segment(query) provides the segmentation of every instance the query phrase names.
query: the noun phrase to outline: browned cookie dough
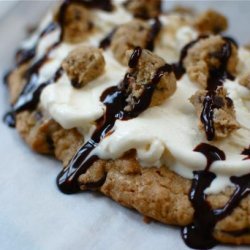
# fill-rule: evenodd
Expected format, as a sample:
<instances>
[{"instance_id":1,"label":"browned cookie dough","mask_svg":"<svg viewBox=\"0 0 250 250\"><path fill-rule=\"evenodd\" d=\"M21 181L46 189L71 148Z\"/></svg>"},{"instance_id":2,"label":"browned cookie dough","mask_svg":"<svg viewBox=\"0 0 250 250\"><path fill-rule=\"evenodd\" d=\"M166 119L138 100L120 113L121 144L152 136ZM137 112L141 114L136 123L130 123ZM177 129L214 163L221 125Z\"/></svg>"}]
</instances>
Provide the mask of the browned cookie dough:
<instances>
[{"instance_id":1,"label":"browned cookie dough","mask_svg":"<svg viewBox=\"0 0 250 250\"><path fill-rule=\"evenodd\" d=\"M151 18L157 17L161 12L161 0L127 0L124 4L124 5L128 11L130 11L135 17L140 18L146 19Z\"/></svg>"},{"instance_id":2,"label":"browned cookie dough","mask_svg":"<svg viewBox=\"0 0 250 250\"><path fill-rule=\"evenodd\" d=\"M79 88L83 87L89 82L97 78L104 73L105 64L105 60L100 49L94 47L86 46L79 46L71 52L69 54L64 60L62 64L62 67L66 72L74 87Z\"/></svg>"},{"instance_id":3,"label":"browned cookie dough","mask_svg":"<svg viewBox=\"0 0 250 250\"><path fill-rule=\"evenodd\" d=\"M145 48L147 44L149 34L150 30L150 26L144 21L138 19L134 19L134 20L120 26L116 31L112 39L111 45L111 49L113 52L115 58L121 63L127 66L127 62L125 54L127 50L133 49L136 47L140 47Z\"/></svg>"},{"instance_id":4,"label":"browned cookie dough","mask_svg":"<svg viewBox=\"0 0 250 250\"><path fill-rule=\"evenodd\" d=\"M228 136L228 135L240 127L239 123L236 120L234 105L232 100L227 96L227 92L223 87L219 87L215 92L214 96L211 98L213 98L214 108L215 106L213 113L213 120L216 138L224 138ZM197 115L200 118L202 112L204 108L204 99L206 98L208 91L203 90L199 90L190 98L190 102L194 105ZM199 120L199 128L204 131L204 125L202 124L200 119Z\"/></svg>"},{"instance_id":5,"label":"browned cookie dough","mask_svg":"<svg viewBox=\"0 0 250 250\"><path fill-rule=\"evenodd\" d=\"M78 43L84 40L90 33L93 27L93 24L90 11L82 5L80 4L74 3L69 6L66 11L65 17L62 24L63 28L63 39L65 42L72 43ZM62 18L60 15L60 10L59 8L55 14L55 20L58 22L62 21L58 19Z\"/></svg>"},{"instance_id":6,"label":"browned cookie dough","mask_svg":"<svg viewBox=\"0 0 250 250\"><path fill-rule=\"evenodd\" d=\"M250 89L250 73L246 73L242 75L239 80L239 83L243 86L249 89Z\"/></svg>"},{"instance_id":7,"label":"browned cookie dough","mask_svg":"<svg viewBox=\"0 0 250 250\"><path fill-rule=\"evenodd\" d=\"M126 111L130 111L133 110L135 104L139 100L145 89L148 84L153 84L152 81L158 69L166 65L165 61L160 57L147 50L137 51L141 53L139 60L136 67L134 69L133 67L128 70L127 81L128 86L126 86L126 91L128 96L126 100L128 104L125 108ZM169 65L169 72L165 72L164 76L162 76L160 82L156 85L151 101L150 106L156 106L162 104L164 100L165 100L175 92L176 88L176 78ZM127 58L129 59L134 51L127 51Z\"/></svg>"},{"instance_id":8,"label":"browned cookie dough","mask_svg":"<svg viewBox=\"0 0 250 250\"><path fill-rule=\"evenodd\" d=\"M26 83L26 81L23 77L24 73L25 74L28 67L28 64L24 64L19 67L18 67L8 76L8 85L10 97L10 103L13 104L16 102L24 87ZM10 85L9 83L10 81L11 83Z\"/></svg>"},{"instance_id":9,"label":"browned cookie dough","mask_svg":"<svg viewBox=\"0 0 250 250\"><path fill-rule=\"evenodd\" d=\"M202 39L197 42L193 47L188 50L188 54L184 61L184 65L191 80L200 84L203 88L207 88L207 84L209 75L211 69L219 69L221 66L220 57L223 52L223 47L227 42L220 36L209 36L208 38ZM230 57L227 62L226 69L231 75L235 75L238 61L238 54L236 46L231 42L231 52Z\"/></svg>"},{"instance_id":10,"label":"browned cookie dough","mask_svg":"<svg viewBox=\"0 0 250 250\"><path fill-rule=\"evenodd\" d=\"M194 27L202 34L212 33L213 34L218 34L224 31L228 28L228 22L226 17L225 17L220 13L214 10L208 10L197 16L194 22Z\"/></svg>"}]
</instances>

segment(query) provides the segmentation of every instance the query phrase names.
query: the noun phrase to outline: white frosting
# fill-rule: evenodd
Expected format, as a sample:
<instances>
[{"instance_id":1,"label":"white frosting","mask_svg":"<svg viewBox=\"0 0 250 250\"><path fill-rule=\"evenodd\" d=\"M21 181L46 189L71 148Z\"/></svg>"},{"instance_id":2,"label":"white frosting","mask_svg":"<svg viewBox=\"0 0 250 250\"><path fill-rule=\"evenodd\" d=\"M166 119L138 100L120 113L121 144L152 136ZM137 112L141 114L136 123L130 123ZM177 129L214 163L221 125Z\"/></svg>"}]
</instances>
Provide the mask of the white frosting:
<instances>
[{"instance_id":1,"label":"white frosting","mask_svg":"<svg viewBox=\"0 0 250 250\"><path fill-rule=\"evenodd\" d=\"M41 102L43 106L53 118L65 128L68 129L75 127L77 127L85 130L93 124L93 122L102 116L105 110L104 106L99 100L101 95L106 88L116 85L120 82L124 75L126 68L122 66L107 52L104 55L106 63L106 69L104 74L95 80L89 83L83 89L77 89L73 88L66 74L55 84L48 86L43 92L41 96Z\"/></svg>"},{"instance_id":2,"label":"white frosting","mask_svg":"<svg viewBox=\"0 0 250 250\"><path fill-rule=\"evenodd\" d=\"M115 159L121 156L130 149L136 149L138 161L145 167L166 165L180 175L186 178L193 178L193 170L203 170L206 165L206 158L200 153L192 151L200 142L207 142L204 133L199 130L197 125L198 121L194 108L188 99L200 88L197 84L192 83L185 74L177 84L177 92L160 106L149 108L136 118L126 121L116 121L112 134L102 140L95 152L102 159ZM41 96L41 104L48 114L66 129L77 128L84 133L85 139L93 130L95 121L105 113L105 107L100 101L100 96L106 88L116 85L123 79L126 69L114 59L112 53L108 50L104 55L106 63L106 70L104 74L81 89L74 89L65 73L57 82L46 87ZM226 80L225 86L234 102L238 121L242 127L225 139L211 143L218 147L226 153L226 160L214 162L210 170L218 175L206 193L217 192L232 184L229 179L232 175L242 175L250 172L250 160L243 161L244 156L240 155L241 151L249 145L250 131L250 91L244 87L239 85L237 81L233 82ZM179 56L180 49L187 43L196 38L198 34L193 28L180 24L175 27L178 16L162 16L161 20L164 26L158 39L155 52L161 56L168 62L176 62ZM131 16L120 6L113 14L98 11L94 11L97 28L97 32L82 44L97 46L100 39L112 30L114 23L119 24L130 20ZM49 60L41 69L39 73L39 83L50 79L59 67L62 61L75 46L62 43L49 53ZM51 45L57 41L59 35L58 31L55 31L41 39L38 46L36 60L42 56ZM239 54L241 59L241 64L246 67L246 62L250 60L250 52L241 49ZM29 42L29 46L37 41L33 37ZM51 20L47 18L47 23Z\"/></svg>"}]
</instances>

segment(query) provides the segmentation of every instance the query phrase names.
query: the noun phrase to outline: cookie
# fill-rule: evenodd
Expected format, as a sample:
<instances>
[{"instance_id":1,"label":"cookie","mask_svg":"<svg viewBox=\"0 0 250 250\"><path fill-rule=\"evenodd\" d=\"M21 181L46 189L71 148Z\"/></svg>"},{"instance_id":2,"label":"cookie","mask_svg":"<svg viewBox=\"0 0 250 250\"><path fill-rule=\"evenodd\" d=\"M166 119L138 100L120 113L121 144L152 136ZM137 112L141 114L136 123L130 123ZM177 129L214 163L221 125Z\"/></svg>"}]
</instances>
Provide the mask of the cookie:
<instances>
[{"instance_id":1,"label":"cookie","mask_svg":"<svg viewBox=\"0 0 250 250\"><path fill-rule=\"evenodd\" d=\"M220 243L241 244L250 244L250 153L249 144L250 128L249 121L250 115L249 64L250 53L246 48L238 46L234 39L220 35L228 26L227 18L212 9L201 14L181 7L165 13L161 10L161 1L126 1L124 5L108 0L77 1L72 0L62 2L49 13L30 39L18 50L14 67L6 77L6 84L9 90L12 109L5 117L5 121L16 128L26 143L36 152L52 155L62 162L63 168L57 177L58 189L66 194L94 190L111 198L122 205L136 210L146 217L170 225L180 226L185 243L191 248L208 249Z\"/></svg>"}]
</instances>

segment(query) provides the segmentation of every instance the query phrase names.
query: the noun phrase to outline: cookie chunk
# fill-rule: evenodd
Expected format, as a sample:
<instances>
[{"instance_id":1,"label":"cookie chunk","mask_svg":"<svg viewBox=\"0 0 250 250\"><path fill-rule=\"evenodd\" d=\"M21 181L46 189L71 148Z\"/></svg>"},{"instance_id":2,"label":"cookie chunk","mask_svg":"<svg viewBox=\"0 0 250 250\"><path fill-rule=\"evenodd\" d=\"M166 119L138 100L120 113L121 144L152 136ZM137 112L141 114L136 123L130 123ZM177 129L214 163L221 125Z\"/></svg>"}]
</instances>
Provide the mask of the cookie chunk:
<instances>
[{"instance_id":1,"label":"cookie chunk","mask_svg":"<svg viewBox=\"0 0 250 250\"><path fill-rule=\"evenodd\" d=\"M196 13L195 9L190 7L178 5L177 5L173 7L174 8L170 10L170 13L174 13L184 15L188 15L192 16L196 15Z\"/></svg>"},{"instance_id":2,"label":"cookie chunk","mask_svg":"<svg viewBox=\"0 0 250 250\"><path fill-rule=\"evenodd\" d=\"M228 74L233 75L236 73L236 67L238 62L238 58L237 47L230 41L225 39L220 36L211 36L204 39L200 39L195 45L188 50L187 56L184 61L184 67L185 67L190 79L195 82L199 83L202 87L207 88L207 82L211 71L216 69L225 70Z\"/></svg>"},{"instance_id":3,"label":"cookie chunk","mask_svg":"<svg viewBox=\"0 0 250 250\"><path fill-rule=\"evenodd\" d=\"M27 71L29 65L28 64L24 64L20 66L12 71L8 77L8 81L7 82L9 90L10 96L10 100L11 104L15 104L15 103L18 99L18 98L22 91L27 81L24 77Z\"/></svg>"},{"instance_id":4,"label":"cookie chunk","mask_svg":"<svg viewBox=\"0 0 250 250\"><path fill-rule=\"evenodd\" d=\"M52 141L51 138L51 134L56 130L58 125L52 120L44 117L42 113L38 110L31 112L25 111L20 113L16 115L16 127L18 131L22 137L31 148L35 151L39 153L46 154L53 154L54 150L54 146Z\"/></svg>"},{"instance_id":5,"label":"cookie chunk","mask_svg":"<svg viewBox=\"0 0 250 250\"><path fill-rule=\"evenodd\" d=\"M147 19L157 17L161 12L161 0L127 0L124 5L127 9L129 11L136 17L138 18Z\"/></svg>"},{"instance_id":6,"label":"cookie chunk","mask_svg":"<svg viewBox=\"0 0 250 250\"><path fill-rule=\"evenodd\" d=\"M60 15L59 10L57 14L56 12L55 18L58 23L62 26L63 32L63 39L65 42L72 43L78 43L84 40L93 28L93 24L91 18L91 14L89 10L83 6L79 4L70 4L66 10L64 17Z\"/></svg>"},{"instance_id":7,"label":"cookie chunk","mask_svg":"<svg viewBox=\"0 0 250 250\"><path fill-rule=\"evenodd\" d=\"M212 92L203 90L198 91L190 98L190 102L194 105L197 115L201 118L199 122L199 128L207 133L207 129L210 129L214 131L215 138L224 138L234 131L240 127L236 119L233 101L227 96L227 91L223 87L219 87L217 90Z\"/></svg>"},{"instance_id":8,"label":"cookie chunk","mask_svg":"<svg viewBox=\"0 0 250 250\"><path fill-rule=\"evenodd\" d=\"M206 11L197 17L194 23L195 28L201 33L204 34L210 33L214 34L218 34L224 31L228 28L228 23L227 18L220 13L216 11L212 10L208 10Z\"/></svg>"},{"instance_id":9,"label":"cookie chunk","mask_svg":"<svg viewBox=\"0 0 250 250\"><path fill-rule=\"evenodd\" d=\"M250 91L250 73L246 73L242 75L239 80L239 83L243 86L249 89Z\"/></svg>"},{"instance_id":10,"label":"cookie chunk","mask_svg":"<svg viewBox=\"0 0 250 250\"><path fill-rule=\"evenodd\" d=\"M126 65L127 62L125 54L127 50L133 49L136 47L140 47L145 48L147 44L149 34L150 30L150 26L144 21L137 19L135 19L125 24L120 26L116 31L113 37L111 44L111 50L112 50L115 57L121 64Z\"/></svg>"},{"instance_id":11,"label":"cookie chunk","mask_svg":"<svg viewBox=\"0 0 250 250\"><path fill-rule=\"evenodd\" d=\"M154 80L158 71L163 69L162 75L159 81L154 88L154 92L151 99L150 106L155 106L160 105L163 101L174 93L176 89L176 79L171 67L171 66L166 64L164 60L151 52L147 50L142 50L140 56L136 65L129 68L126 81L126 88L127 100L126 100L128 104L125 108L126 111L130 111L133 110L136 104L143 94L146 88L150 85L155 85ZM132 55L136 52L131 50L127 52L127 57L131 62ZM163 68L167 68L164 70Z\"/></svg>"},{"instance_id":12,"label":"cookie chunk","mask_svg":"<svg viewBox=\"0 0 250 250\"><path fill-rule=\"evenodd\" d=\"M71 52L70 52L66 59L63 61L62 66L66 72L71 81L72 85L76 88L80 88L84 86L89 82L95 79L100 76L104 72L105 66L105 61L101 50L97 48L93 47L84 46L80 46Z\"/></svg>"}]
</instances>

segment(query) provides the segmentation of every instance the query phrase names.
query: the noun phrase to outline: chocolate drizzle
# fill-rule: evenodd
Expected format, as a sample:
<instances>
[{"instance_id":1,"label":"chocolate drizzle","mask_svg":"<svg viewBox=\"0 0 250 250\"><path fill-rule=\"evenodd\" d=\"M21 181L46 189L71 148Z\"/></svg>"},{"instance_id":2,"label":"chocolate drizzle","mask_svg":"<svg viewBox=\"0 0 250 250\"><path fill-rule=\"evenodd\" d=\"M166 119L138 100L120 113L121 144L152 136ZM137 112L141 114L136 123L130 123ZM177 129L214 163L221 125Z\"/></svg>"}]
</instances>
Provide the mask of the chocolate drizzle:
<instances>
[{"instance_id":1,"label":"chocolate drizzle","mask_svg":"<svg viewBox=\"0 0 250 250\"><path fill-rule=\"evenodd\" d=\"M205 193L204 194L205 189L209 187L214 179L217 178L215 174L209 171L211 164L215 161L222 160L226 159L224 152L217 148L213 146L208 144L202 143L195 148L194 151L202 153L207 159L207 165L205 170L201 171L194 171L194 177L191 188L189 196L190 201L195 210L194 215L193 223L183 228L182 232L182 236L186 244L190 247L196 249L208 249L214 247L217 243L217 242L213 235L214 229L216 223L232 213L237 206L238 206L242 199L246 197L250 192L250 174L245 175L240 177L230 177L231 182L235 184L236 188L227 203L221 208L213 209L207 201ZM243 233L246 231L244 229Z\"/></svg>"},{"instance_id":2,"label":"chocolate drizzle","mask_svg":"<svg viewBox=\"0 0 250 250\"><path fill-rule=\"evenodd\" d=\"M126 101L127 98L125 89L128 83L129 73L125 75L124 79L120 85L111 87L105 90L100 99L106 107L106 112L101 118L96 121L96 129L89 141L88 141L80 148L67 167L57 176L57 184L59 188L63 193L70 194L77 192L79 189L78 179L80 175L85 173L90 166L99 159L94 150L98 145L102 139L112 133L116 120L127 120L135 117L147 109L150 104L154 90L164 73L172 71L172 67L169 65L165 65L157 70L151 82L147 84L140 98L131 112L126 112L124 109L127 104ZM140 48L136 48L132 54L128 65L132 68L136 67L142 52ZM91 186L96 188L104 183L105 179L94 184L92 182Z\"/></svg>"},{"instance_id":3,"label":"chocolate drizzle","mask_svg":"<svg viewBox=\"0 0 250 250\"><path fill-rule=\"evenodd\" d=\"M4 123L8 125L9 127L14 128L15 128L16 124L15 116L13 112L9 112L5 114L3 118Z\"/></svg>"},{"instance_id":4,"label":"chocolate drizzle","mask_svg":"<svg viewBox=\"0 0 250 250\"><path fill-rule=\"evenodd\" d=\"M184 66L184 61L187 56L188 52L189 48L190 49L197 43L202 39L204 39L208 37L209 36L201 36L196 39L197 40L192 41L183 47L180 54L180 58L178 62L173 64L172 66L176 77L179 80L185 74L186 70Z\"/></svg>"},{"instance_id":5,"label":"chocolate drizzle","mask_svg":"<svg viewBox=\"0 0 250 250\"><path fill-rule=\"evenodd\" d=\"M215 107L214 102L215 92L213 91L209 91L205 97L204 101L203 102L203 109L200 118L202 123L203 123L207 138L208 141L212 141L215 136L214 121L213 122L214 112Z\"/></svg>"},{"instance_id":6,"label":"chocolate drizzle","mask_svg":"<svg viewBox=\"0 0 250 250\"><path fill-rule=\"evenodd\" d=\"M10 117L11 117L13 121L15 120L15 115L20 112L23 111L28 110L30 111L35 110L40 100L40 96L42 92L42 91L46 86L55 81L60 77L62 73L62 69L60 68L58 69L53 77L46 82L38 84L38 74L40 69L48 59L49 52L59 45L59 43L55 43L55 44L51 46L48 50L48 51L42 58L37 61L27 70L25 78L26 78L27 82L22 91L16 102L12 107L12 111L8 112L5 116L5 120L11 120ZM13 126L14 126L15 122L12 122L12 123L8 124ZM9 117L8 119L6 118Z\"/></svg>"},{"instance_id":7,"label":"chocolate drizzle","mask_svg":"<svg viewBox=\"0 0 250 250\"><path fill-rule=\"evenodd\" d=\"M28 49L24 48L19 49L16 53L16 67L18 67L25 63L29 62L31 60L35 57L38 44L38 41L34 46ZM54 31L57 27L57 24L53 22L52 22L48 24L40 34L38 40Z\"/></svg>"},{"instance_id":8,"label":"chocolate drizzle","mask_svg":"<svg viewBox=\"0 0 250 250\"><path fill-rule=\"evenodd\" d=\"M203 102L203 108L200 119L204 126L207 138L209 141L213 140L215 136L215 132L213 119L214 115L214 109L217 108L221 108L216 105L215 100L216 92L215 92L218 87L223 85L224 82L227 78L233 80L234 78L227 70L228 62L231 56L232 52L232 40L228 38L224 38L225 42L225 43L222 47L220 52L216 54L212 55L215 57L219 59L220 61L220 66L219 68L215 68L210 70L208 79L207 84L207 89L208 91L205 98Z\"/></svg>"},{"instance_id":9,"label":"chocolate drizzle","mask_svg":"<svg viewBox=\"0 0 250 250\"><path fill-rule=\"evenodd\" d=\"M241 154L246 156L248 156L243 159L244 160L250 160L250 145L249 147L244 149Z\"/></svg>"},{"instance_id":10,"label":"chocolate drizzle","mask_svg":"<svg viewBox=\"0 0 250 250\"><path fill-rule=\"evenodd\" d=\"M131 68L135 68L137 65L142 52L142 49L140 47L136 47L133 52L128 63L128 66Z\"/></svg>"},{"instance_id":11,"label":"chocolate drizzle","mask_svg":"<svg viewBox=\"0 0 250 250\"><path fill-rule=\"evenodd\" d=\"M114 28L107 36L100 41L99 48L105 49L104 50L108 48L111 44L112 39L117 29L118 28Z\"/></svg>"},{"instance_id":12,"label":"chocolate drizzle","mask_svg":"<svg viewBox=\"0 0 250 250\"><path fill-rule=\"evenodd\" d=\"M190 191L189 198L195 211L193 223L183 228L182 233L183 239L188 246L192 248L199 249L205 249L210 248L216 245L217 243L213 236L213 231L216 221L213 211L209 204L206 200L206 196L204 193L205 189L209 187L216 176L214 173L209 172L209 168L214 161L225 160L225 156L224 152L217 148L208 144L202 143L195 148L194 151L202 153L207 159L207 165L205 171L195 171L191 189Z\"/></svg>"},{"instance_id":13,"label":"chocolate drizzle","mask_svg":"<svg viewBox=\"0 0 250 250\"><path fill-rule=\"evenodd\" d=\"M154 46L155 40L160 32L162 27L162 25L159 19L160 18L155 18L153 24L152 24L150 32L148 36L146 48L147 49L151 51L155 50L154 49Z\"/></svg>"},{"instance_id":14,"label":"chocolate drizzle","mask_svg":"<svg viewBox=\"0 0 250 250\"><path fill-rule=\"evenodd\" d=\"M159 19L160 18L155 18L151 26L150 32L149 32L146 44L146 49L153 51L154 50L154 46L155 40L160 32L162 25ZM106 49L111 45L112 39L114 35L117 30L117 28L114 28L106 37L102 39L99 45L100 48L105 49Z\"/></svg>"}]
</instances>

